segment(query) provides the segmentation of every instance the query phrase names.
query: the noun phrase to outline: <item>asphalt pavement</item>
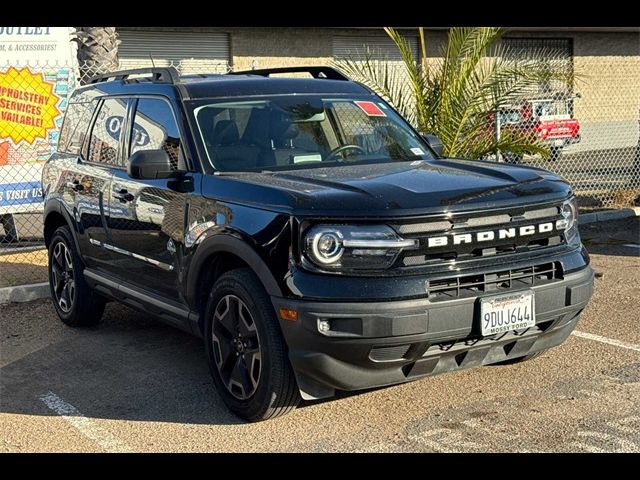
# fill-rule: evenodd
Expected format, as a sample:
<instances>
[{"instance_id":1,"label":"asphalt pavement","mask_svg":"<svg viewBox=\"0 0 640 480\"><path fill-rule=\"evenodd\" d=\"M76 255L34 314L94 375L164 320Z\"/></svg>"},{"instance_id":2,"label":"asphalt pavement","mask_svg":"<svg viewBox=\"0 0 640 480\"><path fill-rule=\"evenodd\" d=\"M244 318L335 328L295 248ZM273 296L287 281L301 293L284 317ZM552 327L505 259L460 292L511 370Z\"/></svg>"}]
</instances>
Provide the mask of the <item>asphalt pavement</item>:
<instances>
[{"instance_id":1,"label":"asphalt pavement","mask_svg":"<svg viewBox=\"0 0 640 480\"><path fill-rule=\"evenodd\" d=\"M258 424L246 424L228 412L216 394L208 373L201 341L158 322L153 318L113 303L108 306L101 325L85 329L69 329L58 320L48 299L0 307L0 452L232 451L356 452L512 452L640 452L640 219L636 217L582 227L597 275L594 295L574 334L562 345L535 360L512 366L492 366L446 374L398 386L356 394L344 394L331 401L308 403L287 416Z\"/></svg>"}]
</instances>

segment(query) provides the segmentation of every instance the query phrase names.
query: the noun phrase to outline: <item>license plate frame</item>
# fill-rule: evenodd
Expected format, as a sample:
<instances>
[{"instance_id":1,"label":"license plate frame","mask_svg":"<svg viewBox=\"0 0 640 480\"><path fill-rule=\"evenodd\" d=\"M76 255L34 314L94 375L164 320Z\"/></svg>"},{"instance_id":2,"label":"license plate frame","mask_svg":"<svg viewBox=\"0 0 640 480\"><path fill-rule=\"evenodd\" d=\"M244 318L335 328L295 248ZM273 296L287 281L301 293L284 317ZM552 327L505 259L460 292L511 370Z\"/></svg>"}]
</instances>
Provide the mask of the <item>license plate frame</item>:
<instances>
[{"instance_id":1,"label":"license plate frame","mask_svg":"<svg viewBox=\"0 0 640 480\"><path fill-rule=\"evenodd\" d=\"M480 298L479 312L480 330L483 337L518 330L529 328L535 326L535 295L532 289L523 291L514 292Z\"/></svg>"}]
</instances>

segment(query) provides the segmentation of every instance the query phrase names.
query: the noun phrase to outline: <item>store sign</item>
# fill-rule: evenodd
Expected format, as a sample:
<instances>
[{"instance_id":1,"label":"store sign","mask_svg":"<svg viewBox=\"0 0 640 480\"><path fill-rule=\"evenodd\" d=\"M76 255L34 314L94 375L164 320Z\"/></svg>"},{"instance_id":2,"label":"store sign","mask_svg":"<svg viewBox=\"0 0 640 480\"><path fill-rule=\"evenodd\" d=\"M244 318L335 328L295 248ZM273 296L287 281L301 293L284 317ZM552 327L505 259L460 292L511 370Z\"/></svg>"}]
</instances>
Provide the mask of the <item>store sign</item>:
<instances>
[{"instance_id":1,"label":"store sign","mask_svg":"<svg viewBox=\"0 0 640 480\"><path fill-rule=\"evenodd\" d=\"M9 207L18 204L22 205L29 204L36 204L42 202L42 190L40 181L36 181L34 182L21 182L5 184L0 184L0 207Z\"/></svg>"},{"instance_id":2,"label":"store sign","mask_svg":"<svg viewBox=\"0 0 640 480\"><path fill-rule=\"evenodd\" d=\"M25 141L30 144L34 143L36 139L46 139L48 131L56 127L55 119L59 114L57 106L60 99L54 92L54 84L46 81L42 73L32 73L26 66L19 70L11 66L6 72L0 72L0 139L10 139L16 144Z\"/></svg>"},{"instance_id":3,"label":"store sign","mask_svg":"<svg viewBox=\"0 0 640 480\"><path fill-rule=\"evenodd\" d=\"M19 64L23 65L36 62L65 63L73 57L72 45L70 42L69 27L0 27L0 62L6 61L11 64Z\"/></svg>"},{"instance_id":4,"label":"store sign","mask_svg":"<svg viewBox=\"0 0 640 480\"><path fill-rule=\"evenodd\" d=\"M71 41L72 27L0 27L0 215L41 211L42 201L40 181L42 166L56 149L68 95L75 85L77 73L74 45Z\"/></svg>"}]
</instances>

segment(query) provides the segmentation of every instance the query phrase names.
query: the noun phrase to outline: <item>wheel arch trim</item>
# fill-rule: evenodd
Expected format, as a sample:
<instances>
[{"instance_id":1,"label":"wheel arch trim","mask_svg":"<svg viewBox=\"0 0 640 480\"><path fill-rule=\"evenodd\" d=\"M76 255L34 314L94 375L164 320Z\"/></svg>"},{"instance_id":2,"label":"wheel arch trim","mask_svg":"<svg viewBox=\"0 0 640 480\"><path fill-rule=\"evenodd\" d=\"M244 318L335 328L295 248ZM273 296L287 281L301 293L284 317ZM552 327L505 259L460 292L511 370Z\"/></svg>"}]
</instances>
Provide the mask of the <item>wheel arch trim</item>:
<instances>
[{"instance_id":1,"label":"wheel arch trim","mask_svg":"<svg viewBox=\"0 0 640 480\"><path fill-rule=\"evenodd\" d=\"M235 255L244 261L254 272L258 277L267 292L270 296L282 296L282 292L274 276L264 261L252 247L238 237L225 233L212 236L206 239L197 247L188 272L186 282L186 294L192 307L195 307L195 303L198 281L202 272L211 256L221 253L227 253Z\"/></svg>"}]
</instances>

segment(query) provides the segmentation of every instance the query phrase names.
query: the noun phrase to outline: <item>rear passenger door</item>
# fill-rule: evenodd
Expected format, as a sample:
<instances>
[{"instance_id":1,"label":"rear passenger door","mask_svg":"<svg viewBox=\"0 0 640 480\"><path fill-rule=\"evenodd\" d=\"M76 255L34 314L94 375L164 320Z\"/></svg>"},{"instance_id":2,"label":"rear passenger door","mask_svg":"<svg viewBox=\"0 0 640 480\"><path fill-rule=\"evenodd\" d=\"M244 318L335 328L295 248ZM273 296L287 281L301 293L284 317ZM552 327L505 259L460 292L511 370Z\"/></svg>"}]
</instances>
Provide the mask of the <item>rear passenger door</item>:
<instances>
[{"instance_id":1,"label":"rear passenger door","mask_svg":"<svg viewBox=\"0 0 640 480\"><path fill-rule=\"evenodd\" d=\"M125 168L130 156L140 150L164 149L170 156L175 170L185 170L182 137L171 103L163 97L140 97L132 103L128 123L128 136L124 143L126 161L122 168L115 170L110 189L111 205L108 223L109 236L113 247L110 251L111 270L125 281L171 300L180 300L180 287L178 282L179 258L184 237L185 211L188 193L183 193L184 185L189 183L188 175L181 180L172 179L136 180L129 177Z\"/></svg>"},{"instance_id":2,"label":"rear passenger door","mask_svg":"<svg viewBox=\"0 0 640 480\"><path fill-rule=\"evenodd\" d=\"M66 183L75 193L75 216L81 227L79 237L80 247L87 266L104 269L109 260L108 255L104 248L107 239L106 220L110 202L109 191L113 170L121 161L121 123L126 114L128 101L123 98L103 98L98 104L96 112L93 117L88 139L84 144L82 157L74 170L74 177Z\"/></svg>"}]
</instances>

